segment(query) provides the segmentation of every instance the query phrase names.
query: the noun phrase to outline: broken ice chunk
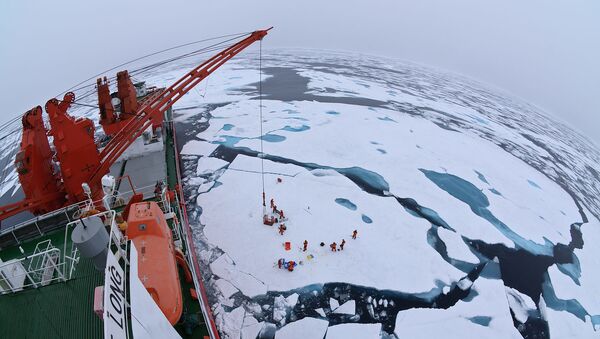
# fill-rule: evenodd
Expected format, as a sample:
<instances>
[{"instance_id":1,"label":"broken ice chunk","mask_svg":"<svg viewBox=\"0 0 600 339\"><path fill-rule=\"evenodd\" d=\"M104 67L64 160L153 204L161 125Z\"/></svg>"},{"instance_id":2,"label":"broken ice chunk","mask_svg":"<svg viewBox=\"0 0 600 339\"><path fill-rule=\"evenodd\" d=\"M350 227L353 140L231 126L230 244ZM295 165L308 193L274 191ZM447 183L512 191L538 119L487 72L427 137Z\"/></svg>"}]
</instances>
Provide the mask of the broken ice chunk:
<instances>
[{"instance_id":1,"label":"broken ice chunk","mask_svg":"<svg viewBox=\"0 0 600 339\"><path fill-rule=\"evenodd\" d=\"M354 300L350 300L333 310L333 313L340 314L347 314L354 315L356 312L356 304Z\"/></svg>"},{"instance_id":2,"label":"broken ice chunk","mask_svg":"<svg viewBox=\"0 0 600 339\"><path fill-rule=\"evenodd\" d=\"M291 323L283 327L277 331L275 335L275 339L291 339L304 338L308 339L313 338L324 338L328 325L328 321L326 320L319 319L307 317L297 321Z\"/></svg>"}]
</instances>

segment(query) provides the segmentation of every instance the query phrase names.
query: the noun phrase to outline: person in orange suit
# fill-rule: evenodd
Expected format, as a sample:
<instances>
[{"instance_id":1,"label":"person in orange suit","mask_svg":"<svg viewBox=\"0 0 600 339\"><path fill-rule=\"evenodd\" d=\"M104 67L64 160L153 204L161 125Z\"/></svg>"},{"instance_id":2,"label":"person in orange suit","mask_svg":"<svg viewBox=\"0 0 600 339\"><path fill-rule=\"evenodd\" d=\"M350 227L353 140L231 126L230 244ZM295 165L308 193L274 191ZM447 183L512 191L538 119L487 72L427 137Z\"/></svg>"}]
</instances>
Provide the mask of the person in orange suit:
<instances>
[{"instance_id":1,"label":"person in orange suit","mask_svg":"<svg viewBox=\"0 0 600 339\"><path fill-rule=\"evenodd\" d=\"M278 229L279 229L279 234L282 235L283 235L286 229L287 229L285 225L286 224L281 224Z\"/></svg>"},{"instance_id":2,"label":"person in orange suit","mask_svg":"<svg viewBox=\"0 0 600 339\"><path fill-rule=\"evenodd\" d=\"M292 272L293 271L296 264L295 261L291 260L288 263L288 271Z\"/></svg>"},{"instance_id":3,"label":"person in orange suit","mask_svg":"<svg viewBox=\"0 0 600 339\"><path fill-rule=\"evenodd\" d=\"M352 234L352 239L356 239L357 235L358 232L356 231L358 230L354 230Z\"/></svg>"},{"instance_id":4,"label":"person in orange suit","mask_svg":"<svg viewBox=\"0 0 600 339\"><path fill-rule=\"evenodd\" d=\"M337 249L337 245L336 242L333 242L330 246L331 249L334 253Z\"/></svg>"},{"instance_id":5,"label":"person in orange suit","mask_svg":"<svg viewBox=\"0 0 600 339\"><path fill-rule=\"evenodd\" d=\"M120 213L115 216L115 221L118 226L118 227L125 235L128 226L127 222L124 219Z\"/></svg>"}]
</instances>

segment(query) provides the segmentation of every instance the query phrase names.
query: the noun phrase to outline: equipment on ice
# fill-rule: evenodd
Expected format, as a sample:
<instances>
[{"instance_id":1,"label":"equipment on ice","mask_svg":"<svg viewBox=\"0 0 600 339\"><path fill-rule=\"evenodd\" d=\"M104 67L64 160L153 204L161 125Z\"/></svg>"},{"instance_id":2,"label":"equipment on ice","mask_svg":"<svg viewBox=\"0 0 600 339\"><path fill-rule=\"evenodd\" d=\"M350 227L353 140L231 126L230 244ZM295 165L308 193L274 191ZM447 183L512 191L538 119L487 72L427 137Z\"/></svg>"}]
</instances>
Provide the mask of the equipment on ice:
<instances>
[{"instance_id":1,"label":"equipment on ice","mask_svg":"<svg viewBox=\"0 0 600 339\"><path fill-rule=\"evenodd\" d=\"M263 215L263 224L265 225L272 226L279 221L278 220L278 219L272 216Z\"/></svg>"},{"instance_id":2,"label":"equipment on ice","mask_svg":"<svg viewBox=\"0 0 600 339\"><path fill-rule=\"evenodd\" d=\"M287 269L291 273L298 264L293 260L286 262L284 258L280 258L277 263L279 269Z\"/></svg>"}]
</instances>

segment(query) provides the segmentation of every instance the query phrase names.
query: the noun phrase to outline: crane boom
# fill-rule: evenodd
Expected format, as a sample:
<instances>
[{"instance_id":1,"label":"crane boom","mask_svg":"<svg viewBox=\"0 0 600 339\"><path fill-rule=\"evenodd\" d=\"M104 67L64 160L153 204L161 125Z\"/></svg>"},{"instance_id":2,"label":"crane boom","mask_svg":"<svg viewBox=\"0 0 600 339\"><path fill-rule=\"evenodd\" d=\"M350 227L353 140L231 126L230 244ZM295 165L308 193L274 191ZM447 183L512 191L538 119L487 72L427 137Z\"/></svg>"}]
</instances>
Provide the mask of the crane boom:
<instances>
[{"instance_id":1,"label":"crane boom","mask_svg":"<svg viewBox=\"0 0 600 339\"><path fill-rule=\"evenodd\" d=\"M141 136L144 131L149 128L154 120L162 118L162 116L167 110L170 107L195 86L211 74L222 65L246 48L255 42L261 40L270 29L254 31L249 36L224 50L220 52L193 69L168 88L163 91L158 91L154 93L136 113L127 125L117 133L100 153L101 164L91 176L89 182L94 182L99 181L102 176L107 173L111 166L136 139Z\"/></svg>"},{"instance_id":2,"label":"crane boom","mask_svg":"<svg viewBox=\"0 0 600 339\"><path fill-rule=\"evenodd\" d=\"M46 106L46 111L55 121L50 132L54 137L54 143L61 143L55 152L61 166L61 178L56 179L58 183L62 179L65 185L34 194L26 191L26 199L6 206L0 206L0 221L27 210L37 213L60 207L54 206L79 201L82 196L81 184L85 182L90 186L96 199L101 193L101 178L109 172L111 166L115 163L128 147L150 127L160 125L165 112L184 95L226 62L255 42L261 40L271 28L254 31L245 38L213 56L186 74L167 89L154 91L143 101L132 116L125 119L122 127L99 153L94 146L93 151L88 149L84 153L89 161L85 163L74 151L82 149L81 135L92 135L91 143L93 146L93 124L87 119L74 119L67 114L67 109L74 100L74 94L70 92L66 94L64 100L50 99ZM43 167L38 164L30 168L26 168L32 172L21 171L26 174L35 179L43 177L42 181L54 183L54 179L47 179L40 171L52 164L45 154L34 153L35 157L48 162L48 166ZM111 96L106 93L99 93L99 103L101 107ZM40 127L37 134L46 139L46 131ZM20 177L20 182L28 184L34 179L24 179ZM106 81L98 81L99 88L103 84L108 89ZM108 105L109 113L113 111L112 105ZM125 71L122 77L130 79ZM133 110L137 105L128 105ZM45 184L44 189L50 186ZM128 86L129 91L133 86ZM41 186L36 184L31 187ZM41 117L41 107L39 111Z\"/></svg>"}]
</instances>

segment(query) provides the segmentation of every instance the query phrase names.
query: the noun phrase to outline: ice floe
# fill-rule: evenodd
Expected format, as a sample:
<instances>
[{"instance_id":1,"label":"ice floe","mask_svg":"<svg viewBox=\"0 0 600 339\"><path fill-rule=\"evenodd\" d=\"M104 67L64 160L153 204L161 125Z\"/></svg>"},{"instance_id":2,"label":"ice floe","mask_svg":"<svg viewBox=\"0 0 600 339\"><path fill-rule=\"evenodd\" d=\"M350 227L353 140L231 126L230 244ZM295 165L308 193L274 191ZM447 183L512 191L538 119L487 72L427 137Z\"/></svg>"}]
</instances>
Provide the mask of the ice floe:
<instances>
[{"instance_id":1,"label":"ice floe","mask_svg":"<svg viewBox=\"0 0 600 339\"><path fill-rule=\"evenodd\" d=\"M378 324L339 324L341 325L330 326L327 330L327 334L325 339L342 339L353 338L376 339L380 338L381 326Z\"/></svg>"},{"instance_id":2,"label":"ice floe","mask_svg":"<svg viewBox=\"0 0 600 339\"><path fill-rule=\"evenodd\" d=\"M328 321L314 318L303 318L303 319L296 321L285 326L278 330L275 335L275 339L299 339L303 338L310 339L319 339L324 338L326 332L328 327Z\"/></svg>"}]
</instances>

